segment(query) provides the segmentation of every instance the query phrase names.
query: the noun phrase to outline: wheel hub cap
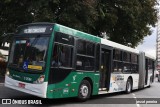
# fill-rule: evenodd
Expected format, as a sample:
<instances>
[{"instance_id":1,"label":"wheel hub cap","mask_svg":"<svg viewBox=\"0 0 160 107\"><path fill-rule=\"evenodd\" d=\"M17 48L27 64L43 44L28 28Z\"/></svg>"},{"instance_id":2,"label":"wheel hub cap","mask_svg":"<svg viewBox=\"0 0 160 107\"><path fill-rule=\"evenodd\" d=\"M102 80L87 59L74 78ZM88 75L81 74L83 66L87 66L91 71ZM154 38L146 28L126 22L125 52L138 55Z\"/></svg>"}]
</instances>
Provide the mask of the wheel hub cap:
<instances>
[{"instance_id":1,"label":"wheel hub cap","mask_svg":"<svg viewBox=\"0 0 160 107\"><path fill-rule=\"evenodd\" d=\"M81 93L83 97L87 97L88 93L88 87L84 85L81 87Z\"/></svg>"}]
</instances>

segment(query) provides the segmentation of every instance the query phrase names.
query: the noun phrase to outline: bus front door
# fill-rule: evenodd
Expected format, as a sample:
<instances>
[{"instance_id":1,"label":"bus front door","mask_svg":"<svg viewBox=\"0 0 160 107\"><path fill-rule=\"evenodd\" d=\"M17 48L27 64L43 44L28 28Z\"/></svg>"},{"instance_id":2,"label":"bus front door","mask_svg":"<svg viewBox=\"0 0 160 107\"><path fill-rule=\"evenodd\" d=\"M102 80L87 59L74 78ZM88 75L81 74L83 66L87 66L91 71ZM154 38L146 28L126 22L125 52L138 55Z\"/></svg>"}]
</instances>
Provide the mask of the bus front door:
<instances>
[{"instance_id":1,"label":"bus front door","mask_svg":"<svg viewBox=\"0 0 160 107\"><path fill-rule=\"evenodd\" d=\"M101 62L100 77L100 88L101 90L105 90L109 91L110 83L111 69L112 61L111 57L112 59L112 50L110 49L106 49L102 48L101 53Z\"/></svg>"}]
</instances>

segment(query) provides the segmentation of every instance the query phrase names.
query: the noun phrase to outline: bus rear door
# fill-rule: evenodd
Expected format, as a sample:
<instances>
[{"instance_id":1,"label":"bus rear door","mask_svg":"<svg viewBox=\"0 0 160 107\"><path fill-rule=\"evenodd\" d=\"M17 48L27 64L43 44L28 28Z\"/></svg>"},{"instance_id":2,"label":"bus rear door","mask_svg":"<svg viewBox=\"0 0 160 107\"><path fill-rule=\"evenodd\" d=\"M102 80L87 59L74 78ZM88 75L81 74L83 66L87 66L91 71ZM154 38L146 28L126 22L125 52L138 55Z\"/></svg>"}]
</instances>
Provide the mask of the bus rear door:
<instances>
[{"instance_id":1,"label":"bus rear door","mask_svg":"<svg viewBox=\"0 0 160 107\"><path fill-rule=\"evenodd\" d=\"M109 91L110 83L111 70L112 66L112 50L114 50L110 47L102 45L101 48L101 63L100 78L100 88L101 90L105 90Z\"/></svg>"}]
</instances>

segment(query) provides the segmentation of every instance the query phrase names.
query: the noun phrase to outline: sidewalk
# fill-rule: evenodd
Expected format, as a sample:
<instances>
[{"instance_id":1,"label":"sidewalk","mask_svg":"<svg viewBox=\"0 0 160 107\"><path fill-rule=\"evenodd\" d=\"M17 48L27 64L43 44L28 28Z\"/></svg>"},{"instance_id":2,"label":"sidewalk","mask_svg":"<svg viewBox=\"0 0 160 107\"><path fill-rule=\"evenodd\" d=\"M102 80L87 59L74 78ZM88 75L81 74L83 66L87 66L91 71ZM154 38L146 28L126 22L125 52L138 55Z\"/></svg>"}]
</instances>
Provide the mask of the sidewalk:
<instances>
[{"instance_id":1,"label":"sidewalk","mask_svg":"<svg viewBox=\"0 0 160 107\"><path fill-rule=\"evenodd\" d=\"M4 79L5 77L4 76L0 76L0 83L4 83Z\"/></svg>"}]
</instances>

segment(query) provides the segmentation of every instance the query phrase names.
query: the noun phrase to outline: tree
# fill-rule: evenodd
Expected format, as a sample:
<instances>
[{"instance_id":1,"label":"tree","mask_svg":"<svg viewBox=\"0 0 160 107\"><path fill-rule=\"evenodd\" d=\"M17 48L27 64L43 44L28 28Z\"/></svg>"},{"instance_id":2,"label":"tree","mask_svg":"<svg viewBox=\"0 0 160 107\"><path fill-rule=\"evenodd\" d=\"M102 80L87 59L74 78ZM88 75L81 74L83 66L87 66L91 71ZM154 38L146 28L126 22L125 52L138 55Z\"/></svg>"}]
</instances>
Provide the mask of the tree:
<instances>
[{"instance_id":1,"label":"tree","mask_svg":"<svg viewBox=\"0 0 160 107\"><path fill-rule=\"evenodd\" d=\"M96 29L98 29L100 31L106 31L109 36L110 36L110 40L126 45L133 47L137 46L139 42L141 42L145 36L150 35L151 33L150 26L154 27L157 20L157 11L155 7L156 4L157 6L157 1L155 0L108 0L110 1L102 0L101 1L99 4L100 5L98 9L99 9L99 13L100 17L97 19L100 19L97 24ZM108 5L103 5L106 4Z\"/></svg>"},{"instance_id":2,"label":"tree","mask_svg":"<svg viewBox=\"0 0 160 107\"><path fill-rule=\"evenodd\" d=\"M110 40L126 45L130 44L131 48L137 46L139 42L143 41L143 38L151 33L150 28L151 26L155 26L157 19L157 11L154 6L158 4L156 0L46 0L0 0L0 35L5 33L9 33L14 32L16 27L22 24L30 23L35 22L50 22L57 23L77 29L95 35L95 36L100 35L101 32L105 32L110 38Z\"/></svg>"}]
</instances>

